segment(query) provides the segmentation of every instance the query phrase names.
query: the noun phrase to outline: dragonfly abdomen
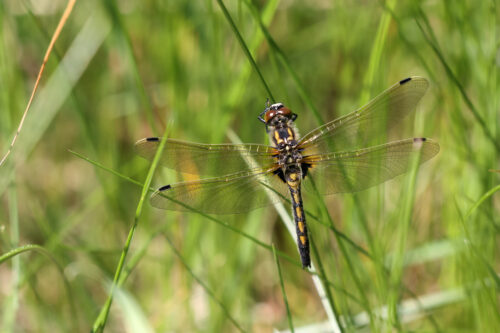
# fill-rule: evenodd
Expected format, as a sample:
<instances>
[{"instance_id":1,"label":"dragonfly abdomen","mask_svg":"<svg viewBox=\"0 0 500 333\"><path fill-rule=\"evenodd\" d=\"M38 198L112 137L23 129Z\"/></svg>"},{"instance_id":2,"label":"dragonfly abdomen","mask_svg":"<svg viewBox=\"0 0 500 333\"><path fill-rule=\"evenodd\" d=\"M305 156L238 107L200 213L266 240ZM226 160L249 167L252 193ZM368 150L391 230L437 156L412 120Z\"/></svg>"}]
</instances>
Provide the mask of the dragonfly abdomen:
<instances>
[{"instance_id":1,"label":"dragonfly abdomen","mask_svg":"<svg viewBox=\"0 0 500 333\"><path fill-rule=\"evenodd\" d=\"M309 243L306 222L301 193L301 173L300 172L286 172L286 180L291 196L292 207L295 224L296 225L297 241L303 267L310 267L310 262Z\"/></svg>"}]
</instances>

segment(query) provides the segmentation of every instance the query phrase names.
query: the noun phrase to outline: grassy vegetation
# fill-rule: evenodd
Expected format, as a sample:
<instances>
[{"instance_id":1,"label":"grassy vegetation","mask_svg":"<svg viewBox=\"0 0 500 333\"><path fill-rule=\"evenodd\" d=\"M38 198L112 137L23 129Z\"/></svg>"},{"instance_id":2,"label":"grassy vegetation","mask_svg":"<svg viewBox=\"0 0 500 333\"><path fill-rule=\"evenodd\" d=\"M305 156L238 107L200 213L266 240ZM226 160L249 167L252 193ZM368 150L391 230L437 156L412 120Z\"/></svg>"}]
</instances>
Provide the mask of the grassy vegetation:
<instances>
[{"instance_id":1,"label":"grassy vegetation","mask_svg":"<svg viewBox=\"0 0 500 333\"><path fill-rule=\"evenodd\" d=\"M97 331L117 332L192 331L215 332L284 330L308 326L312 332L340 320L344 331L499 332L500 174L489 169L500 169L499 54L500 10L496 1L166 1L78 1L57 43L16 146L0 170L0 332ZM234 216L207 215L200 212L183 213L157 210L148 204L148 189L187 178L135 156L132 144L139 138L162 135L195 142L268 142L263 125L256 119L267 99L283 102L298 114L298 128L303 134L329 120L352 111L394 83L413 74L427 77L432 85L415 112L393 135L398 138L425 136L439 141L442 150L434 159L404 176L360 193L322 197L304 195L313 247L312 259L318 270L317 276L301 268L295 242L282 222L290 218L289 207L273 206ZM65 1L12 1L0 1L0 154L6 153L22 115L47 46L65 6Z\"/></svg>"}]
</instances>

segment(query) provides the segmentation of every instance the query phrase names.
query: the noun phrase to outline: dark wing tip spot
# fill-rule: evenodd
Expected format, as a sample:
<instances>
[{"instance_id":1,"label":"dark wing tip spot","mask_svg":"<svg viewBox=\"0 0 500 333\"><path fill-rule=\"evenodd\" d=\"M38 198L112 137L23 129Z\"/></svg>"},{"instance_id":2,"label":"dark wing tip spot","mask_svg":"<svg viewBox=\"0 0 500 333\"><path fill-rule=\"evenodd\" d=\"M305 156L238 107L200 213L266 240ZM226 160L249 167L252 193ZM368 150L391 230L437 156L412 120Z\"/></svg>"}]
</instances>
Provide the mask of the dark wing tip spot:
<instances>
[{"instance_id":1,"label":"dark wing tip spot","mask_svg":"<svg viewBox=\"0 0 500 333\"><path fill-rule=\"evenodd\" d=\"M171 188L171 185L166 185L161 187L157 190L159 191L163 191L167 190Z\"/></svg>"},{"instance_id":2,"label":"dark wing tip spot","mask_svg":"<svg viewBox=\"0 0 500 333\"><path fill-rule=\"evenodd\" d=\"M408 78L406 78L402 80L398 83L400 83L400 85L402 85L412 80L411 79L410 77Z\"/></svg>"},{"instance_id":3,"label":"dark wing tip spot","mask_svg":"<svg viewBox=\"0 0 500 333\"><path fill-rule=\"evenodd\" d=\"M424 142L428 139L424 138L414 138L413 141L416 142Z\"/></svg>"},{"instance_id":4,"label":"dark wing tip spot","mask_svg":"<svg viewBox=\"0 0 500 333\"><path fill-rule=\"evenodd\" d=\"M159 141L159 138L157 137L148 137L150 138L146 138L146 141L154 142Z\"/></svg>"}]
</instances>

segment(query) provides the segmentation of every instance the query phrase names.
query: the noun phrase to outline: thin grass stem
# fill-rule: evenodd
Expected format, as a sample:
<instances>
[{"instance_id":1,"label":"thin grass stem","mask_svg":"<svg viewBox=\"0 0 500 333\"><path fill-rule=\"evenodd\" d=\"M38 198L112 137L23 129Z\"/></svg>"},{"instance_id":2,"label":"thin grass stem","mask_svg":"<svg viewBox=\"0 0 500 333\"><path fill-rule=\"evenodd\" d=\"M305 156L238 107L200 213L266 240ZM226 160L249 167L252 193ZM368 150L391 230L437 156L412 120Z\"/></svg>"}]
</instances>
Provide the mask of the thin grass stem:
<instances>
[{"instance_id":1,"label":"thin grass stem","mask_svg":"<svg viewBox=\"0 0 500 333\"><path fill-rule=\"evenodd\" d=\"M141 196L138 203L134 219L134 222L129 232L119 261L115 273L112 286L107 299L93 325L92 332L103 332L106 324L113 299L115 289L120 278L125 261L127 255L141 215L145 199L150 187L154 173L159 162L165 145L167 140L168 134L172 125L171 121L166 128L157 151L151 165L145 182L143 186Z\"/></svg>"},{"instance_id":2,"label":"thin grass stem","mask_svg":"<svg viewBox=\"0 0 500 333\"><path fill-rule=\"evenodd\" d=\"M284 282L282 274L278 256L274 244L272 244L273 255L277 268L280 284L281 289L286 310L289 327L291 332L294 333L294 328L293 324L292 317L289 306L285 289L284 284Z\"/></svg>"}]
</instances>

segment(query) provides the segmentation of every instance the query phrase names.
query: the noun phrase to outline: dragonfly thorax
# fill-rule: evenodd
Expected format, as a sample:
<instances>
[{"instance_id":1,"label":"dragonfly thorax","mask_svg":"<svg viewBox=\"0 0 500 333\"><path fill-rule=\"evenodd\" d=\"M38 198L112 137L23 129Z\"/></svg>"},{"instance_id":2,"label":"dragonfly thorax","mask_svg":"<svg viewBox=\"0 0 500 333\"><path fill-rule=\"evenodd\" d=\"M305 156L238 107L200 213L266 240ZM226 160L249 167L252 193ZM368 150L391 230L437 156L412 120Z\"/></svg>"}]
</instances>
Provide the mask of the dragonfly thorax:
<instances>
[{"instance_id":1,"label":"dragonfly thorax","mask_svg":"<svg viewBox=\"0 0 500 333\"><path fill-rule=\"evenodd\" d=\"M269 126L268 128L271 142L278 151L277 160L278 164L281 166L283 174L284 175L291 171L298 174L301 174L300 170L300 166L302 159L301 153L297 146L298 146L298 136L292 121L291 119L285 120L277 116L276 119L284 120L277 123L276 126Z\"/></svg>"},{"instance_id":2,"label":"dragonfly thorax","mask_svg":"<svg viewBox=\"0 0 500 333\"><path fill-rule=\"evenodd\" d=\"M297 146L298 142L298 137L292 120L280 116L275 117L272 125L267 125L267 130L271 141L274 147L281 151L288 151L293 149Z\"/></svg>"},{"instance_id":3,"label":"dragonfly thorax","mask_svg":"<svg viewBox=\"0 0 500 333\"><path fill-rule=\"evenodd\" d=\"M297 148L298 144L298 135L294 123L297 115L287 108L281 103L275 103L266 108L264 119L266 124L266 128L273 146L279 151L278 158L278 162L282 167L293 164L298 164L302 158L301 154Z\"/></svg>"}]
</instances>

